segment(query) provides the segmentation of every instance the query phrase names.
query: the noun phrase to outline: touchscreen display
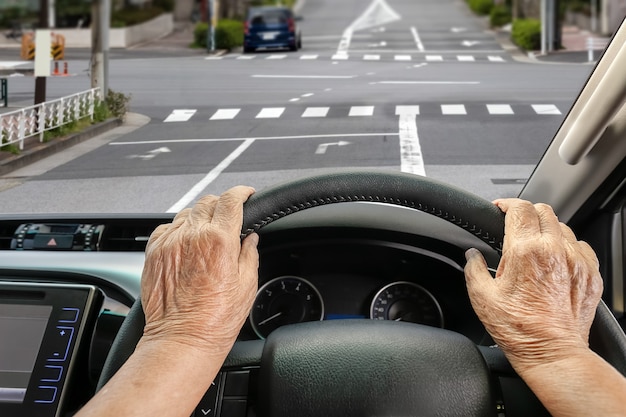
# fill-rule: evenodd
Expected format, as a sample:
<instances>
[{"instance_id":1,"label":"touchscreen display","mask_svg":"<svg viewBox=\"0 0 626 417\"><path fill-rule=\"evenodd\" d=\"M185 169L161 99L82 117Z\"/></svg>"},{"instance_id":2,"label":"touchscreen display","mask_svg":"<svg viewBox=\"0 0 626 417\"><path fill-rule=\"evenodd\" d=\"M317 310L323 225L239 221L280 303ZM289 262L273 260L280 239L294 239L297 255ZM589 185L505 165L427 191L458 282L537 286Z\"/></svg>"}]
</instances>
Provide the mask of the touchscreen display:
<instances>
[{"instance_id":1,"label":"touchscreen display","mask_svg":"<svg viewBox=\"0 0 626 417\"><path fill-rule=\"evenodd\" d=\"M42 305L28 305L0 304L0 358L0 403L22 403L24 399L52 310L52 306Z\"/></svg>"}]
</instances>

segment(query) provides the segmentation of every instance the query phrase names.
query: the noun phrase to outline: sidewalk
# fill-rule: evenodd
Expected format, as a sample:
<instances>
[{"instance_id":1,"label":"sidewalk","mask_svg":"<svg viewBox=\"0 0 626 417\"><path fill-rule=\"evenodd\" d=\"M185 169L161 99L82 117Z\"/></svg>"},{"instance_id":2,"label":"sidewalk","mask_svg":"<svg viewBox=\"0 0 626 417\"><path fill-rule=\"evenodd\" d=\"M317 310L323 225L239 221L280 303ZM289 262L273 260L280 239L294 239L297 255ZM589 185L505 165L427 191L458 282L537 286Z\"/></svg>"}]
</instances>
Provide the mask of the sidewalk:
<instances>
[{"instance_id":1,"label":"sidewalk","mask_svg":"<svg viewBox=\"0 0 626 417\"><path fill-rule=\"evenodd\" d=\"M602 52L608 43L610 38L597 35L586 30L582 30L575 26L564 26L562 29L562 37L561 41L563 49L556 51L550 52L545 55L541 55L536 52L534 54L534 58L543 62L570 63L577 63L581 64L585 63L594 64L599 58ZM593 57L592 61L589 61L588 41L591 37L594 39Z\"/></svg>"}]
</instances>

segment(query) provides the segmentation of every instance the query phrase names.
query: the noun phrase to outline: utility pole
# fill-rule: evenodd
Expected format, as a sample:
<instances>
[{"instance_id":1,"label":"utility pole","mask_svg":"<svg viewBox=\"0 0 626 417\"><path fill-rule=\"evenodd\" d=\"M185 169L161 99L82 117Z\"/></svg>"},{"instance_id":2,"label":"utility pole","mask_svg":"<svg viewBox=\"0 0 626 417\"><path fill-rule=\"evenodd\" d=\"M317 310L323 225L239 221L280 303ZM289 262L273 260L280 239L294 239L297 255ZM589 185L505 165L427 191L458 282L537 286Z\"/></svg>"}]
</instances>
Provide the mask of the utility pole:
<instances>
[{"instance_id":1,"label":"utility pole","mask_svg":"<svg viewBox=\"0 0 626 417\"><path fill-rule=\"evenodd\" d=\"M46 101L46 77L41 76L37 76L35 79L35 84L34 105L39 104ZM48 20L48 15L49 9L48 4L48 0L40 0L39 21L39 25L38 25L40 29L47 29L49 21ZM39 51L35 50L35 54L39 53L41 54L50 53L50 51Z\"/></svg>"},{"instance_id":2,"label":"utility pole","mask_svg":"<svg viewBox=\"0 0 626 417\"><path fill-rule=\"evenodd\" d=\"M92 39L91 78L91 88L100 87L103 98L106 98L108 91L108 64L109 42L110 12L110 0L94 0L92 4L92 18L91 31Z\"/></svg>"}]
</instances>

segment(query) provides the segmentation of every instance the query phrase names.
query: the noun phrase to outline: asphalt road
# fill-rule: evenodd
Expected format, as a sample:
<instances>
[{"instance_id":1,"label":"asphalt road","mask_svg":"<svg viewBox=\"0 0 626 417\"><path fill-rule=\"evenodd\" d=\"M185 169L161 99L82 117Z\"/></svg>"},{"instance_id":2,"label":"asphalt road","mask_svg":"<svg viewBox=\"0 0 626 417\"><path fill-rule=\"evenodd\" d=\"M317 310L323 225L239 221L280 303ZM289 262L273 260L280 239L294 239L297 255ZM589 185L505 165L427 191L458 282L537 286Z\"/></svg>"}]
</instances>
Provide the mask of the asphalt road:
<instances>
[{"instance_id":1,"label":"asphalt road","mask_svg":"<svg viewBox=\"0 0 626 417\"><path fill-rule=\"evenodd\" d=\"M63 163L21 170L0 181L0 210L4 212L159 212L179 210L205 193L220 193L234 184L249 184L259 189L274 183L321 170L363 167L401 170L440 179L476 193L488 199L516 195L564 117L591 69L588 65L550 64L519 62L506 52L480 20L469 13L464 2L452 0L307 0L302 9L303 50L297 52L267 51L243 55L237 52L214 58L194 51L169 53L147 49L115 52L110 63L110 88L132 94L131 111L147 116L150 122L136 130L98 143L85 153L61 159ZM50 80L47 95L54 97L89 88L87 60L78 53L68 63L77 76ZM12 79L12 98L32 95L32 79Z\"/></svg>"}]
</instances>

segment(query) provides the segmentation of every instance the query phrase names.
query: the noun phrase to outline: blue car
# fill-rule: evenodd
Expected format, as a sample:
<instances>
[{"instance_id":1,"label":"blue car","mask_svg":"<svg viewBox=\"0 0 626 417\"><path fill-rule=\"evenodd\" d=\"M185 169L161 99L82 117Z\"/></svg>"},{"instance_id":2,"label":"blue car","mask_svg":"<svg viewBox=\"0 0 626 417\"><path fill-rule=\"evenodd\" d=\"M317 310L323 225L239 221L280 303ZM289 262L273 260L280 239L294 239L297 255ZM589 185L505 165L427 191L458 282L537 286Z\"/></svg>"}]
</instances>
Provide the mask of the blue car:
<instances>
[{"instance_id":1,"label":"blue car","mask_svg":"<svg viewBox=\"0 0 626 417\"><path fill-rule=\"evenodd\" d=\"M249 9L248 16L245 23L244 34L244 52L251 52L259 48L288 48L293 51L297 51L302 45L301 34L296 22L296 18L290 8L283 7L266 6L268 7L254 7Z\"/></svg>"}]
</instances>

